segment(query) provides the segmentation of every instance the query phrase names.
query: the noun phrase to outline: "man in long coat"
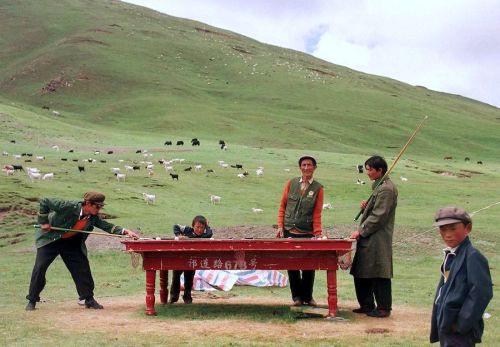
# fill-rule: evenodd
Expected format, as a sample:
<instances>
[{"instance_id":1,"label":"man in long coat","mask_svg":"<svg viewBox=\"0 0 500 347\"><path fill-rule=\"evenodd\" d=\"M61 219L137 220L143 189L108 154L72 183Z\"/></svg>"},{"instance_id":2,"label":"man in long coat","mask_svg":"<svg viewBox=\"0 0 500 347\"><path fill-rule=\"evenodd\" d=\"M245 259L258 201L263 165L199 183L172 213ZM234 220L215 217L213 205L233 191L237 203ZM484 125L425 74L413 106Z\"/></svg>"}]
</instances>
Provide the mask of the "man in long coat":
<instances>
[{"instance_id":1,"label":"man in long coat","mask_svg":"<svg viewBox=\"0 0 500 347\"><path fill-rule=\"evenodd\" d=\"M392 298L391 279L393 275L393 265L392 248L393 234L398 192L396 187L389 178L384 176L387 171L387 163L381 156L373 156L365 162L365 168L368 176L373 182L372 188L373 192L369 200L361 202L361 207L364 211L358 229L351 234L351 238L357 240L356 251L350 272L353 276L357 299L360 307L352 311L356 313L363 313L372 317L383 318L389 316L392 308Z\"/></svg>"}]
</instances>

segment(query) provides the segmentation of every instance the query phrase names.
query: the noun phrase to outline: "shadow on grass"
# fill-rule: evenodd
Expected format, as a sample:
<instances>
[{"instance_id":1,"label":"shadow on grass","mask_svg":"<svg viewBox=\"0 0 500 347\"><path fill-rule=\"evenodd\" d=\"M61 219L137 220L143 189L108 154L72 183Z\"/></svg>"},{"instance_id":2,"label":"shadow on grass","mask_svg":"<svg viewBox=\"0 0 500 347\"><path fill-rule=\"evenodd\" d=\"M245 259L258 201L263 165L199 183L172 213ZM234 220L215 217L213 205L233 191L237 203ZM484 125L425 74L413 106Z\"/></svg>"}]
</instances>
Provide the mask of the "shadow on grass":
<instances>
[{"instance_id":1,"label":"shadow on grass","mask_svg":"<svg viewBox=\"0 0 500 347\"><path fill-rule=\"evenodd\" d=\"M185 305L182 302L171 305L156 305L155 308L157 313L156 317L162 319L175 319L198 320L241 319L252 320L262 322L273 322L292 323L305 318L310 319L325 319L325 316L304 313L299 310L291 310L290 306L276 305L238 304L231 304L209 303ZM339 310L337 314L340 320L351 320L354 318L350 311Z\"/></svg>"},{"instance_id":2,"label":"shadow on grass","mask_svg":"<svg viewBox=\"0 0 500 347\"><path fill-rule=\"evenodd\" d=\"M289 306L277 305L234 304L222 304L218 303L210 304L196 304L186 305L181 302L171 305L156 305L155 308L157 313L157 317L163 319L169 319L173 318L177 319L200 320L238 319L246 319L258 321L287 322L292 322L296 321L296 313L292 312Z\"/></svg>"}]
</instances>

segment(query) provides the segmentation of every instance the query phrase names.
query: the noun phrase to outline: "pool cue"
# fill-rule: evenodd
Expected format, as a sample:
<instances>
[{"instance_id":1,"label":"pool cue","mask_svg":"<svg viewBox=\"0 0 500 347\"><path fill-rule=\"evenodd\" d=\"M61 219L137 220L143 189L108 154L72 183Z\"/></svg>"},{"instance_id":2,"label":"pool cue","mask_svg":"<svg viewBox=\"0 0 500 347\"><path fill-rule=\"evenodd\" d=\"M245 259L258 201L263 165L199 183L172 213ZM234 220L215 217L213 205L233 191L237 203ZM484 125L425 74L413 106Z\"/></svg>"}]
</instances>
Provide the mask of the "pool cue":
<instances>
[{"instance_id":1,"label":"pool cue","mask_svg":"<svg viewBox=\"0 0 500 347\"><path fill-rule=\"evenodd\" d=\"M374 188L373 190L374 192L378 187L388 176L392 171L396 164L402 156L403 154L418 132L423 126L424 122L427 120L428 116L425 116L424 118L418 126L411 135L410 137L399 153L390 167L379 182ZM364 209L360 209L359 213L358 213L354 219L354 221L357 221L360 216L364 211ZM368 199L367 200L367 204L373 196L373 192L372 193Z\"/></svg>"},{"instance_id":2,"label":"pool cue","mask_svg":"<svg viewBox=\"0 0 500 347\"><path fill-rule=\"evenodd\" d=\"M69 229L51 226L50 228L51 230L67 232L75 232L87 234L97 235L101 236L116 237L123 238L128 236L125 235L120 235L107 233L101 232L97 232L81 230ZM41 225L37 224L34 225L35 228L40 228L41 230Z\"/></svg>"}]
</instances>

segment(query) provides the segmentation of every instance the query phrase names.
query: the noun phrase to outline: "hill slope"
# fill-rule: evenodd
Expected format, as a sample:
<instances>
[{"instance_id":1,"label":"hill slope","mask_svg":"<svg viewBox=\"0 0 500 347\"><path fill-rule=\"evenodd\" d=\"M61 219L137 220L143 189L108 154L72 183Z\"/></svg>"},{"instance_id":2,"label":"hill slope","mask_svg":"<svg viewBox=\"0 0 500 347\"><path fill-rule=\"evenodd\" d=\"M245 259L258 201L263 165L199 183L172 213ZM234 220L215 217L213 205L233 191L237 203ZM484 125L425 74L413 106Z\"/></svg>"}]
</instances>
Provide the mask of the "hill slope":
<instances>
[{"instance_id":1,"label":"hill slope","mask_svg":"<svg viewBox=\"0 0 500 347\"><path fill-rule=\"evenodd\" d=\"M0 91L3 103L15 102L47 117L53 116L43 106L58 110L62 114L58 120L87 128L96 127L113 131L186 136L195 134L215 140L222 137L234 143L364 154L385 148L400 147L416 124L427 114L431 117L418 152L424 155L445 155L449 154L492 157L500 118L500 113L497 108L468 99L412 86L390 79L361 73L325 62L305 54L264 44L237 34L117 1L78 0L50 1L2 1L0 27L3 34L0 43Z\"/></svg>"}]
</instances>

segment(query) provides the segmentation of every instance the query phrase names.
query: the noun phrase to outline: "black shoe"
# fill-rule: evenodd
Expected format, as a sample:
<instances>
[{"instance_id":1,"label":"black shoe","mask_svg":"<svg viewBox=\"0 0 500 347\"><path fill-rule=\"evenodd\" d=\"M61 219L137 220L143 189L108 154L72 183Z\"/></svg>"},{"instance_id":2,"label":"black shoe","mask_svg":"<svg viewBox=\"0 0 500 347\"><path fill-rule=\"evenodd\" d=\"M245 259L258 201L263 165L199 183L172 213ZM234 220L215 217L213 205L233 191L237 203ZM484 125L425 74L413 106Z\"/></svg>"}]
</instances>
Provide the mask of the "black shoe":
<instances>
[{"instance_id":1,"label":"black shoe","mask_svg":"<svg viewBox=\"0 0 500 347\"><path fill-rule=\"evenodd\" d=\"M192 297L183 297L183 300L185 304L192 304Z\"/></svg>"},{"instance_id":2,"label":"black shoe","mask_svg":"<svg viewBox=\"0 0 500 347\"><path fill-rule=\"evenodd\" d=\"M169 304L173 304L177 302L179 298L179 296L171 296L168 302Z\"/></svg>"},{"instance_id":3,"label":"black shoe","mask_svg":"<svg viewBox=\"0 0 500 347\"><path fill-rule=\"evenodd\" d=\"M85 300L85 306L86 308L99 309L103 309L104 307L97 302L94 298L90 298Z\"/></svg>"},{"instance_id":4,"label":"black shoe","mask_svg":"<svg viewBox=\"0 0 500 347\"><path fill-rule=\"evenodd\" d=\"M373 311L374 309L375 308L371 308L369 307L364 306L356 309L353 309L352 312L357 313L366 314Z\"/></svg>"},{"instance_id":5,"label":"black shoe","mask_svg":"<svg viewBox=\"0 0 500 347\"><path fill-rule=\"evenodd\" d=\"M389 317L391 312L390 310L380 309L375 309L370 312L367 313L367 316L378 318L384 318Z\"/></svg>"},{"instance_id":6,"label":"black shoe","mask_svg":"<svg viewBox=\"0 0 500 347\"><path fill-rule=\"evenodd\" d=\"M25 308L26 311L32 311L36 310L36 302L31 301L30 300Z\"/></svg>"},{"instance_id":7,"label":"black shoe","mask_svg":"<svg viewBox=\"0 0 500 347\"><path fill-rule=\"evenodd\" d=\"M303 304L303 302L301 298L299 297L294 297L293 300L293 306L302 306Z\"/></svg>"}]
</instances>

